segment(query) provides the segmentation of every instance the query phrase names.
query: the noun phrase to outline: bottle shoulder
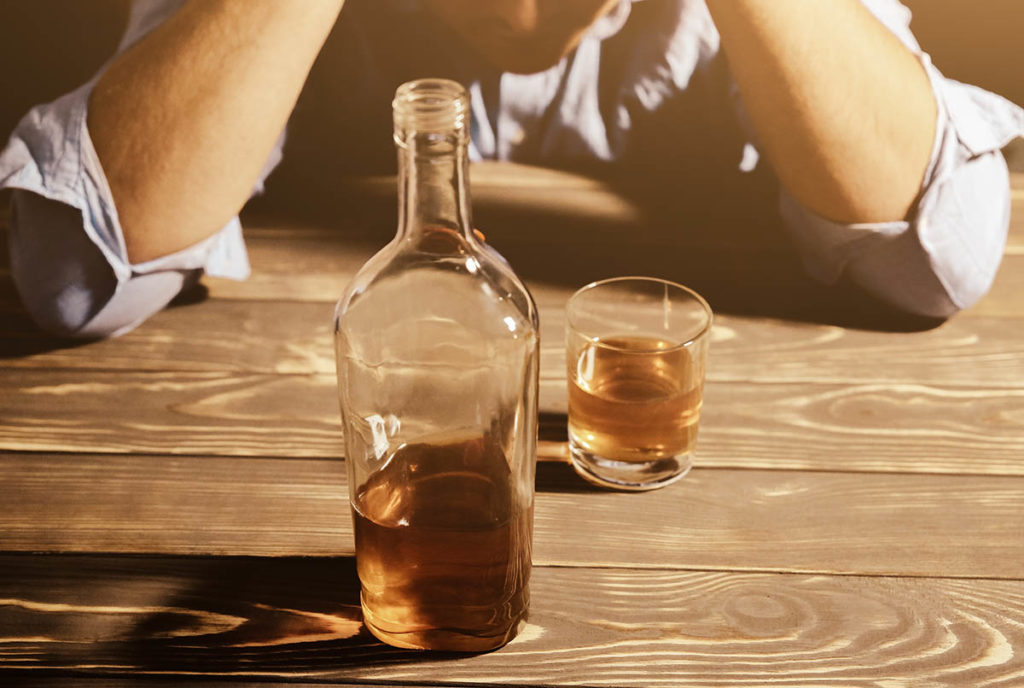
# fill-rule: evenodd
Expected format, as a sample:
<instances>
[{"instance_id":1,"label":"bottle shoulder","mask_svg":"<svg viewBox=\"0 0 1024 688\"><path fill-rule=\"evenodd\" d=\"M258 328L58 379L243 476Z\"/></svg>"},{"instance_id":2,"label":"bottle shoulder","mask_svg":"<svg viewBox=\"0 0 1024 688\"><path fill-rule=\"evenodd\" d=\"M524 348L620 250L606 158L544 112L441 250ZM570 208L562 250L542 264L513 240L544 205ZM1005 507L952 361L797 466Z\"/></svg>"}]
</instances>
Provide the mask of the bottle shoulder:
<instances>
[{"instance_id":1,"label":"bottle shoulder","mask_svg":"<svg viewBox=\"0 0 1024 688\"><path fill-rule=\"evenodd\" d=\"M398 321L442 320L462 323L482 331L500 330L518 338L528 334L535 339L539 328L537 309L529 290L499 253L484 243L462 238L462 243L439 250L437 245L410 244L397 238L375 255L361 268L338 301L335 311L335 330L360 330L386 326L392 329Z\"/></svg>"},{"instance_id":2,"label":"bottle shoulder","mask_svg":"<svg viewBox=\"0 0 1024 688\"><path fill-rule=\"evenodd\" d=\"M488 258L481 263L482 272L498 291L515 304L520 311L532 324L535 330L539 330L539 316L534 298L526 285L503 256L489 244L479 241L479 252Z\"/></svg>"}]
</instances>

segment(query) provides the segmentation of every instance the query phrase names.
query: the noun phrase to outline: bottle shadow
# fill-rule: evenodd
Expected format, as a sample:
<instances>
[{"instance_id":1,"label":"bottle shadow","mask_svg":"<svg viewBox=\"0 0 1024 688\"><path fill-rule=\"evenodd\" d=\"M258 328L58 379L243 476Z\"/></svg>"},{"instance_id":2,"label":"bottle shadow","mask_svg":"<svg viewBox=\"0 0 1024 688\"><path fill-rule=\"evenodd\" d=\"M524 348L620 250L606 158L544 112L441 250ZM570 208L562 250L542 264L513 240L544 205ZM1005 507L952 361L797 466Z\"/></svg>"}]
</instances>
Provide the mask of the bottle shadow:
<instances>
[{"instance_id":1,"label":"bottle shadow","mask_svg":"<svg viewBox=\"0 0 1024 688\"><path fill-rule=\"evenodd\" d=\"M557 446L561 449L557 454L547 455L539 454L536 466L535 490L539 493L571 493L580 494L609 492L609 488L599 486L586 480L576 473L567 454L568 433L567 428L567 417L565 413L541 410L539 414L538 429L538 439L549 446Z\"/></svg>"},{"instance_id":2,"label":"bottle shadow","mask_svg":"<svg viewBox=\"0 0 1024 688\"><path fill-rule=\"evenodd\" d=\"M712 182L678 184L669 189L647 181L674 177L661 171L649 174L635 168L614 174L604 167L557 172L515 165L487 164L473 193L473 222L523 279L571 288L609 277L631 275L659 277L685 284L705 296L716 313L778 319L885 332L914 332L936 328L945 320L909 314L874 297L847 281L828 286L809 277L778 215L778 191L773 181L763 174L723 190ZM394 236L395 188L387 179L338 181L325 189L322 181L305 178L287 180L277 192L254 200L249 210L254 216L284 222L337 227L344 240L382 246ZM293 202L298 194L304 203Z\"/></svg>"},{"instance_id":3,"label":"bottle shadow","mask_svg":"<svg viewBox=\"0 0 1024 688\"><path fill-rule=\"evenodd\" d=\"M51 671L85 673L231 678L301 677L306 680L365 678L367 668L443 662L472 656L468 653L414 651L391 647L376 639L363 624L359 595L360 588L354 557L110 557L63 555L58 566L35 578L45 587L59 578L69 609L77 609L73 622L35 619L35 626L60 625L59 639L42 647L39 666ZM22 567L54 567L53 556L24 557ZM119 610L117 614L101 611L113 608Z\"/></svg>"}]
</instances>

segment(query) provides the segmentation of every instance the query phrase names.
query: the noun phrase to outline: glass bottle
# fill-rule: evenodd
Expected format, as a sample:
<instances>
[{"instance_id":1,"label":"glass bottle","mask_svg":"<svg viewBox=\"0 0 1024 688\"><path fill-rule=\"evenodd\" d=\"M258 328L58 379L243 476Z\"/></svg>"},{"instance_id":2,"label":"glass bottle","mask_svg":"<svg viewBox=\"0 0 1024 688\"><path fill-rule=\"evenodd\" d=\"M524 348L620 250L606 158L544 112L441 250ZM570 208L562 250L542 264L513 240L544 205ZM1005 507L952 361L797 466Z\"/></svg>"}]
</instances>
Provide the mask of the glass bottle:
<instances>
[{"instance_id":1,"label":"glass bottle","mask_svg":"<svg viewBox=\"0 0 1024 688\"><path fill-rule=\"evenodd\" d=\"M470 106L466 90L455 82L430 78L401 85L394 100L394 130L399 159L399 218L397 236L361 269L339 301L335 313L335 338L339 392L364 620L371 633L397 647L457 651L485 651L499 647L515 636L528 610L537 425L539 346L537 309L528 291L504 260L473 233L466 172Z\"/></svg>"}]
</instances>

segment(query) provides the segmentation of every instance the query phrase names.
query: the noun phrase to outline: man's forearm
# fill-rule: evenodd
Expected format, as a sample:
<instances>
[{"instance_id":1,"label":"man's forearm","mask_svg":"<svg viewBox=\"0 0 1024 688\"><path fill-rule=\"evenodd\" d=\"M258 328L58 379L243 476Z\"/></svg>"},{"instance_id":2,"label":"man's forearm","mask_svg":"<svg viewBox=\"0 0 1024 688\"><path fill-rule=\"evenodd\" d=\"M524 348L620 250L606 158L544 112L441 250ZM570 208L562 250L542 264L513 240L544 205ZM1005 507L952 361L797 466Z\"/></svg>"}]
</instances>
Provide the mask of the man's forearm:
<instances>
[{"instance_id":1,"label":"man's forearm","mask_svg":"<svg viewBox=\"0 0 1024 688\"><path fill-rule=\"evenodd\" d=\"M170 19L114 61L98 83L90 99L88 127L109 182L122 225L129 259L136 263L166 255L211 236L242 208L295 104L307 75L341 8L343 0L191 0Z\"/></svg>"},{"instance_id":2,"label":"man's forearm","mask_svg":"<svg viewBox=\"0 0 1024 688\"><path fill-rule=\"evenodd\" d=\"M841 222L877 222L903 220L913 206L926 170L935 133L937 107L926 73L914 55L857 0L707 0L720 33L730 66L765 152L782 183L796 199L820 215Z\"/></svg>"}]
</instances>

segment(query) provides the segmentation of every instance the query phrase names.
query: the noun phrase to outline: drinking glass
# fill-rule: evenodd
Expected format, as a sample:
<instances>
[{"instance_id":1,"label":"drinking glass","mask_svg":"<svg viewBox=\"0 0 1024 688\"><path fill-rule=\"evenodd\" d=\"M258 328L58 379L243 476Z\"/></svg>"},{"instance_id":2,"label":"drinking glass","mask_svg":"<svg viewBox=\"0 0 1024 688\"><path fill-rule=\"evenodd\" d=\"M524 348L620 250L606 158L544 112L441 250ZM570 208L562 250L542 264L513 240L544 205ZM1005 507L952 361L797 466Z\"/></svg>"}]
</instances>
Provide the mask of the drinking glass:
<instances>
[{"instance_id":1,"label":"drinking glass","mask_svg":"<svg viewBox=\"0 0 1024 688\"><path fill-rule=\"evenodd\" d=\"M682 478L692 466L702 402L707 350L713 315L709 304L693 290L665 280L642 277L623 277L592 283L575 292L567 304L567 359L569 387L568 435L571 460L576 471L585 479L603 486L636 491L660 488Z\"/></svg>"}]
</instances>

